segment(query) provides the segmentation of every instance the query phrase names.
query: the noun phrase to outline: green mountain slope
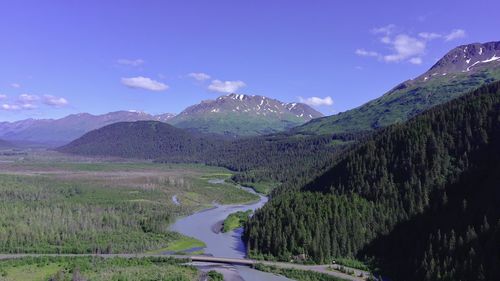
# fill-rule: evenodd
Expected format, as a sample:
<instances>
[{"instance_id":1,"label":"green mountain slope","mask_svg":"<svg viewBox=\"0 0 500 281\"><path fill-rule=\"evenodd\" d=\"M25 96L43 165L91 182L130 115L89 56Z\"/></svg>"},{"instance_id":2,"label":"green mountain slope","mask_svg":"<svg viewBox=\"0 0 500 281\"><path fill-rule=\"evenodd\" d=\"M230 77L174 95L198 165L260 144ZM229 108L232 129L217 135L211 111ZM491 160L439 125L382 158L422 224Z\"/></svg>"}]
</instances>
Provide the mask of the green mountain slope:
<instances>
[{"instance_id":1,"label":"green mountain slope","mask_svg":"<svg viewBox=\"0 0 500 281\"><path fill-rule=\"evenodd\" d=\"M251 136L275 133L283 131L302 124L315 118L323 116L323 115L305 104L297 103L284 103L274 99L256 95L230 94L231 95L221 96L214 100L207 100L187 108L182 112L170 120L169 123L177 127L205 133L210 133L233 136Z\"/></svg>"},{"instance_id":2,"label":"green mountain slope","mask_svg":"<svg viewBox=\"0 0 500 281\"><path fill-rule=\"evenodd\" d=\"M363 257L371 254L384 273L395 280L482 280L498 280L500 276L498 264L500 253L486 246L492 245L498 249L500 226L500 199L499 194L500 178L496 176L500 162L500 82L495 82L449 103L434 108L402 125L391 126L369 138L341 157L333 167L298 191L285 191L275 195L269 203L256 213L247 225L245 236L252 255L271 255L286 259L293 255L304 253L317 262L328 262L337 257ZM397 237L393 240L382 240L386 235ZM414 240L406 240L405 236L419 239L417 244ZM409 250L407 258L400 258L407 254L403 249ZM413 222L423 218L418 224Z\"/></svg>"},{"instance_id":3,"label":"green mountain slope","mask_svg":"<svg viewBox=\"0 0 500 281\"><path fill-rule=\"evenodd\" d=\"M491 42L483 44L478 43L460 46L452 50L425 73L415 79L407 81L399 85L384 95L357 108L332 116L315 119L291 131L298 133L313 133L318 134L339 133L374 129L405 121L421 112L434 106L449 101L483 85L500 79L500 42Z\"/></svg>"},{"instance_id":4,"label":"green mountain slope","mask_svg":"<svg viewBox=\"0 0 500 281\"><path fill-rule=\"evenodd\" d=\"M107 126L89 133L65 146L57 149L62 152L82 155L109 156L152 159L162 162L197 162L225 167L237 172L234 179L242 183L253 185L264 185L273 187L282 182L295 182L297 187L304 183L312 176L325 169L325 163L331 162L335 155L359 136L355 134L300 137L300 136L281 134L266 136L239 138L225 138L215 135L200 134L183 129L176 128L167 124L155 122L137 122L129 123L123 122Z\"/></svg>"},{"instance_id":5,"label":"green mountain slope","mask_svg":"<svg viewBox=\"0 0 500 281\"><path fill-rule=\"evenodd\" d=\"M198 161L197 156L203 152L209 150L217 144L217 141L208 137L201 137L197 135L161 122L153 121L139 121L137 122L119 122L90 132L78 139L62 147L58 148L59 151L83 155L98 155L148 159L167 158L171 161Z\"/></svg>"}]
</instances>

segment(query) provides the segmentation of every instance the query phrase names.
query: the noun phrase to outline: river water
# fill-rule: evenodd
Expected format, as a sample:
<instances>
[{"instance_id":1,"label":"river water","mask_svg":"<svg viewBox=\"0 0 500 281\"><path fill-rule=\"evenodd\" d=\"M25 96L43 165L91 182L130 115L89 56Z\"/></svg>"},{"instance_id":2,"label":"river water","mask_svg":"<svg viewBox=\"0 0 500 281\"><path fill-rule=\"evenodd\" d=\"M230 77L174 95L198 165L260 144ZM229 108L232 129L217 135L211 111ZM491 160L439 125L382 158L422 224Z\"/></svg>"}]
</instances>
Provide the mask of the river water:
<instances>
[{"instance_id":1,"label":"river water","mask_svg":"<svg viewBox=\"0 0 500 281\"><path fill-rule=\"evenodd\" d=\"M260 198L258 202L245 205L216 205L213 208L198 212L189 216L179 219L171 226L171 230L178 232L205 242L206 246L204 250L205 254L221 257L236 258L244 258L246 255L246 248L241 238L242 233L242 229L240 228L228 233L215 233L214 226L218 224L223 220L231 213L239 211L255 210L263 206L267 201L267 197L258 194ZM249 281L291 281L291 279L276 275L255 270L248 267L240 266L226 266L199 264L199 269L206 270L214 269L224 274L227 281L236 281L240 280ZM247 191L255 194L254 190L246 187L240 187ZM211 183L223 183L223 180L211 180Z\"/></svg>"}]
</instances>

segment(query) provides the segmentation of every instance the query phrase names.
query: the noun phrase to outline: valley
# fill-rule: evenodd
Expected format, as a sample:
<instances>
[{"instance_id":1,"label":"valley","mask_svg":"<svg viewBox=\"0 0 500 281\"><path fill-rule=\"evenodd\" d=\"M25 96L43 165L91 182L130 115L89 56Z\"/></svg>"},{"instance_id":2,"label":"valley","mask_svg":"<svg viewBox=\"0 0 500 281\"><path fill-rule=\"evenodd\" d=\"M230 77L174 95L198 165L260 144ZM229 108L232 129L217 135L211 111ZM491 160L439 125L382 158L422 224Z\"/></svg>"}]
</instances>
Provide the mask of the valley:
<instances>
[{"instance_id":1,"label":"valley","mask_svg":"<svg viewBox=\"0 0 500 281\"><path fill-rule=\"evenodd\" d=\"M0 0L0 63L0 277L0 281L499 281L500 277L500 75L499 1L485 0L463 3L449 0L385 1L236 1L224 0L72 1Z\"/></svg>"},{"instance_id":2,"label":"valley","mask_svg":"<svg viewBox=\"0 0 500 281\"><path fill-rule=\"evenodd\" d=\"M495 274L494 267L486 262L489 251L481 248L484 243L495 243L496 228L490 226L499 218L496 210L481 209L467 191L467 178L488 169L483 163L497 164L482 155L488 151L495 155L496 130L498 89L498 78L498 60L484 60L484 56L492 56L499 45L492 41L483 45L460 46L451 51L430 70L414 80L404 82L387 94L359 108L333 116L318 118L284 133L231 140L211 135L204 135L155 123L121 123L99 129L59 149L63 152L85 156L110 156L148 159L154 155L155 161L165 163L200 163L224 167L234 171L231 180L269 193L271 198L244 226L243 238L248 256L257 259L288 261L300 257L306 262L326 264L338 261L370 268L378 274L400 279L416 271L415 280L433 280L444 275L448 278L468 278L480 274ZM441 223L443 229L427 228L429 239L414 237L420 244L419 249L402 258L401 252L383 251L384 235L389 235L399 242L400 228L412 231L406 223L421 216L428 221L427 214L448 208L452 193L455 205L462 200L472 210L467 220ZM461 239L461 248L453 247L455 257L453 265L443 257L450 243L449 239ZM466 61L463 66L453 69L459 62L448 62L457 54L466 53L463 59L470 62L474 56L481 62L470 67ZM491 186L497 179L489 177L478 197L490 195L497 198ZM377 126L357 126L351 123L371 119ZM454 76L427 74L436 70L454 72ZM396 266L398 260L406 260L405 266ZM475 258L467 258L467 251L474 252ZM474 267L466 268L462 263L475 263ZM442 232L446 232L445 241L438 237ZM409 264L421 263L418 270ZM496 205L492 200L486 208ZM219 221L225 218L213 214ZM193 221L190 226L201 224ZM478 232L484 238L476 238ZM331 125L340 126L340 131ZM272 191L268 186L276 186ZM455 185L460 187L450 190Z\"/></svg>"},{"instance_id":3,"label":"valley","mask_svg":"<svg viewBox=\"0 0 500 281\"><path fill-rule=\"evenodd\" d=\"M223 168L211 167L198 164L160 164L149 162L116 158L94 158L78 157L45 150L28 150L18 154L5 153L0 158L0 205L1 211L0 252L6 254L36 254L19 260L0 261L0 272L5 280L42 280L51 276L59 278L74 278L75 274L98 280L143 275L148 278L174 272L183 280L194 280L212 270L220 271L226 276L245 276L245 280L263 280L282 281L287 279L241 266L220 267L215 264L197 263L187 267L178 261L167 258L171 254L208 254L220 257L237 258L246 258L246 249L241 239L241 228L218 234L212 228L231 213L241 210L254 210L261 207L267 200L263 195L258 195L251 189L238 186L230 181L231 172ZM88 268L102 256L115 255L112 259L101 262L98 271L89 272ZM143 259L132 260L127 257L134 253L145 255ZM98 255L86 258L85 254Z\"/></svg>"}]
</instances>

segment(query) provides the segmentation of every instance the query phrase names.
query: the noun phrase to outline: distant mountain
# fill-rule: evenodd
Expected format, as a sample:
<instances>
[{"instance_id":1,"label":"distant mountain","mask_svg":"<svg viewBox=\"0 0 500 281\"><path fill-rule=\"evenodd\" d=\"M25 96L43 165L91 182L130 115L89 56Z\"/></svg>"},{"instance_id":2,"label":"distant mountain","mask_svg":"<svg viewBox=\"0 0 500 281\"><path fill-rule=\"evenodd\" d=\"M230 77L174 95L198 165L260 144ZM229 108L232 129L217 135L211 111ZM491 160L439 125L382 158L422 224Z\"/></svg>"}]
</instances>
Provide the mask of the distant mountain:
<instances>
[{"instance_id":1,"label":"distant mountain","mask_svg":"<svg viewBox=\"0 0 500 281\"><path fill-rule=\"evenodd\" d=\"M189 107L168 122L177 127L207 133L213 133L217 134L246 136L268 134L282 131L302 124L315 118L324 116L307 105L300 103L286 103L273 99L257 95L230 94L216 98L215 100L207 100L195 105Z\"/></svg>"},{"instance_id":2,"label":"distant mountain","mask_svg":"<svg viewBox=\"0 0 500 281\"><path fill-rule=\"evenodd\" d=\"M384 95L357 108L332 116L316 119L294 129L295 133L339 133L370 130L405 121L421 112L434 106L446 102L483 85L500 79L500 42L490 42L482 44L478 43L460 46L452 50L441 59L425 73L414 79L402 83Z\"/></svg>"},{"instance_id":3,"label":"distant mountain","mask_svg":"<svg viewBox=\"0 0 500 281\"><path fill-rule=\"evenodd\" d=\"M0 122L0 138L11 141L29 143L35 143L49 145L59 145L67 143L75 139L92 130L111 124L118 122L130 121L151 120L166 122L174 116L173 114L152 115L138 111L118 111L100 115L94 115L86 113L73 114L60 119L29 119L13 122Z\"/></svg>"},{"instance_id":4,"label":"distant mountain","mask_svg":"<svg viewBox=\"0 0 500 281\"><path fill-rule=\"evenodd\" d=\"M0 139L0 149L2 149L11 148L15 146L11 143L7 141Z\"/></svg>"},{"instance_id":5,"label":"distant mountain","mask_svg":"<svg viewBox=\"0 0 500 281\"><path fill-rule=\"evenodd\" d=\"M121 122L112 124L90 132L70 143L57 149L62 152L84 155L101 155L121 157L148 159L154 159L163 158L172 161L189 161L197 162L197 156L203 153L218 145L218 141L210 136L201 136L183 129L177 128L165 123L154 121L139 121L135 122Z\"/></svg>"}]
</instances>

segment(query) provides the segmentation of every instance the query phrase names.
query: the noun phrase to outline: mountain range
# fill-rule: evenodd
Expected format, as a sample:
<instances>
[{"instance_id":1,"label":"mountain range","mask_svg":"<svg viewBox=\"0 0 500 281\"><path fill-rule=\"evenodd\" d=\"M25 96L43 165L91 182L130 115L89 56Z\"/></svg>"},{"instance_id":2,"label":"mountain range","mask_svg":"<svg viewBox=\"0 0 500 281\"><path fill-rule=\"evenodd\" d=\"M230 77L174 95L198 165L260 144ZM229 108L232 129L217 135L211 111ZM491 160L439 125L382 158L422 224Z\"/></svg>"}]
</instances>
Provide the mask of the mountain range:
<instances>
[{"instance_id":1,"label":"mountain range","mask_svg":"<svg viewBox=\"0 0 500 281\"><path fill-rule=\"evenodd\" d=\"M55 146L66 144L90 131L118 122L151 121L165 122L192 131L230 136L253 136L280 132L307 122L323 115L307 105L300 103L285 103L267 97L238 94L231 94L219 97L215 100L207 100L189 107L177 115L167 113L159 115L153 115L139 111L120 111L99 115L94 115L86 113L73 114L60 119L29 119L13 122L0 122L0 138L22 144L33 144Z\"/></svg>"},{"instance_id":2,"label":"mountain range","mask_svg":"<svg viewBox=\"0 0 500 281\"><path fill-rule=\"evenodd\" d=\"M73 140L92 130L111 124L118 122L128 121L155 120L164 122L172 118L174 114L151 115L143 112L135 111L118 111L100 115L94 115L86 113L73 114L60 119L29 119L13 122L0 122L0 138L13 142L18 142L24 144L40 144L56 146L64 144Z\"/></svg>"},{"instance_id":3,"label":"mountain range","mask_svg":"<svg viewBox=\"0 0 500 281\"><path fill-rule=\"evenodd\" d=\"M32 143L40 143L53 146L67 143L90 131L116 122L151 121L166 122L175 126L197 132L233 136L254 136L277 133L290 130L293 134L338 134L368 131L405 121L434 106L449 101L483 85L500 79L500 42L476 43L457 47L449 52L426 72L416 78L401 83L384 95L357 108L336 115L324 117L321 113L302 103L286 103L263 96L255 95L233 94L218 97L214 100L207 100L187 108L177 115L170 114L154 115L136 111L121 111L100 115L92 115L87 113L75 114L59 119L30 119L14 122L0 122L0 138L13 142Z\"/></svg>"}]
</instances>

